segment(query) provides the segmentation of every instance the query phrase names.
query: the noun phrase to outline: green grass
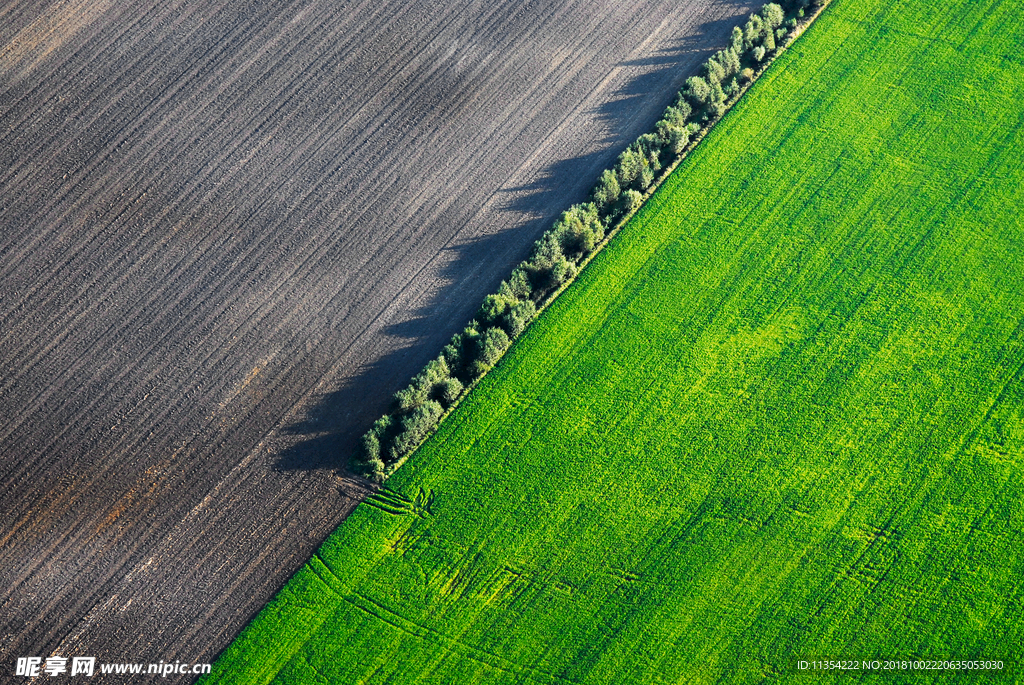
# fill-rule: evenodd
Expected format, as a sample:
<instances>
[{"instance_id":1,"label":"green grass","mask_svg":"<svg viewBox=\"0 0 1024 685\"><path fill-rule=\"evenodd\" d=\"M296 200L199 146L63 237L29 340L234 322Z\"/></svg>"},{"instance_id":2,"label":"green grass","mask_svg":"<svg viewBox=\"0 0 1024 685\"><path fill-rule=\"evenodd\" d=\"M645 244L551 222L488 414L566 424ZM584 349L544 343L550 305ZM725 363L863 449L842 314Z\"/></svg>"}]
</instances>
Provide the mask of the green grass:
<instances>
[{"instance_id":1,"label":"green grass","mask_svg":"<svg viewBox=\"0 0 1024 685\"><path fill-rule=\"evenodd\" d=\"M797 658L998 658L1010 668L1000 676L962 675L957 682L1024 679L1017 662L1024 639L1024 320L1024 14L1016 0L837 0L709 136L570 289L551 307L379 496L361 505L217 662L210 683L646 683L858 680L858 675L799 674ZM937 673L867 676L887 683L949 681Z\"/></svg>"}]
</instances>

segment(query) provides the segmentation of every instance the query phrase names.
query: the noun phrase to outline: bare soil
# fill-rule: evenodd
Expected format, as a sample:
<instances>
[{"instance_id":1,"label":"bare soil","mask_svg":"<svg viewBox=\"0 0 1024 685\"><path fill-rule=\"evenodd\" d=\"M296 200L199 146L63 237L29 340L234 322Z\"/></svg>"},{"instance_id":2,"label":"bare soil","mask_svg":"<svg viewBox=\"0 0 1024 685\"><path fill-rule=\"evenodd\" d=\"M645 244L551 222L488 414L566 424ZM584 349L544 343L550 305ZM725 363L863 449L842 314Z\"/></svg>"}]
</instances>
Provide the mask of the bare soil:
<instances>
[{"instance_id":1,"label":"bare soil","mask_svg":"<svg viewBox=\"0 0 1024 685\"><path fill-rule=\"evenodd\" d=\"M366 484L342 469L355 440L386 407L388 398L464 324L560 210L580 200L625 144L650 127L683 82L755 3L723 0L448 2L217 0L203 3L90 0L45 0L0 6L0 620L0 669L9 674L17 656L88 655L111 661L211 661L367 492Z\"/></svg>"}]
</instances>

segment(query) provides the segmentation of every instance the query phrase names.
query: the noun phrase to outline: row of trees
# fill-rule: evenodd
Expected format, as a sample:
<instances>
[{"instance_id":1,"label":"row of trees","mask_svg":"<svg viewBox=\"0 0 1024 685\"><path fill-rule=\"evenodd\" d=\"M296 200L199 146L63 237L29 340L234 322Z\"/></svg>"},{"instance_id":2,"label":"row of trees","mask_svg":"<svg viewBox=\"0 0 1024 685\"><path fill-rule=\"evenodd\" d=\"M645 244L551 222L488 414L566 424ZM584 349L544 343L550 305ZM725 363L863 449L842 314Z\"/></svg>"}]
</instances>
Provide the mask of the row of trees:
<instances>
[{"instance_id":1,"label":"row of trees","mask_svg":"<svg viewBox=\"0 0 1024 685\"><path fill-rule=\"evenodd\" d=\"M603 171L588 202L570 207L536 242L529 258L520 264L494 294L486 296L474 319L403 389L395 394L390 412L381 417L362 438L355 460L356 470L379 483L435 429L441 417L477 379L491 369L535 317L539 308L558 288L574 278L583 262L596 250L610 229L637 210L662 171L684 152L695 134L723 113L768 58L776 52L812 0L790 0L782 5L770 2L732 32L730 44L706 61L698 76L691 77L650 133L641 134L619 157L613 168Z\"/></svg>"}]
</instances>

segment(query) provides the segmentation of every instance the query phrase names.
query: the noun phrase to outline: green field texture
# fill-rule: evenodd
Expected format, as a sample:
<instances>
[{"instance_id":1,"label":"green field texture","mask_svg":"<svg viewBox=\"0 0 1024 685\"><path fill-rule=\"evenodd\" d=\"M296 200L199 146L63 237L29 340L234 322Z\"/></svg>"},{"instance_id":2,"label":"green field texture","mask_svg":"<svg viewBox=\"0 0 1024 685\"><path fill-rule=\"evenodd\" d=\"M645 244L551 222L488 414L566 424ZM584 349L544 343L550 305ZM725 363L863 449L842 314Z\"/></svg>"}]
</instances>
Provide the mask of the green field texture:
<instances>
[{"instance_id":1,"label":"green field texture","mask_svg":"<svg viewBox=\"0 0 1024 685\"><path fill-rule=\"evenodd\" d=\"M208 683L470 683L953 682L947 673L809 675L795 669L797 659L1002 658L1002 674L958 674L955 682L1024 681L1024 235L1024 12L1017 0L838 0L766 74L401 471L353 513L220 658Z\"/></svg>"}]
</instances>

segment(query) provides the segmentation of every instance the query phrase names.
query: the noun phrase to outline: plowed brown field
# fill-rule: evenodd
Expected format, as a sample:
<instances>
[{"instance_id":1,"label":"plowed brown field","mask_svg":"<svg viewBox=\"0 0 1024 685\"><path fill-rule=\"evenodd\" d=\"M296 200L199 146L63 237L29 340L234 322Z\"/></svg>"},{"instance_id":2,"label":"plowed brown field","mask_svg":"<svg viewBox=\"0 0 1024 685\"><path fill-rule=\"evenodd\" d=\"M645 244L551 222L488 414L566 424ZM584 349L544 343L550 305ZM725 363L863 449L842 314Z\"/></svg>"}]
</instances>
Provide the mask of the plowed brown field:
<instances>
[{"instance_id":1,"label":"plowed brown field","mask_svg":"<svg viewBox=\"0 0 1024 685\"><path fill-rule=\"evenodd\" d=\"M583 198L597 175L629 140L650 127L679 86L754 3L711 0L476 2L143 1L43 0L0 7L0 595L0 668L10 674L16 656L89 655L112 661L209 661L355 505L366 486L337 471L354 440L385 407L388 399L461 326L559 211Z\"/></svg>"}]
</instances>

